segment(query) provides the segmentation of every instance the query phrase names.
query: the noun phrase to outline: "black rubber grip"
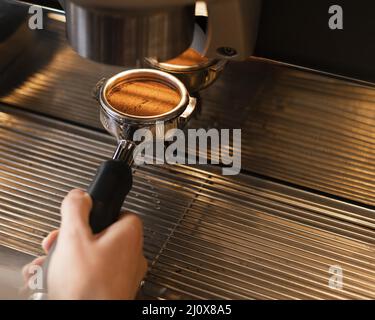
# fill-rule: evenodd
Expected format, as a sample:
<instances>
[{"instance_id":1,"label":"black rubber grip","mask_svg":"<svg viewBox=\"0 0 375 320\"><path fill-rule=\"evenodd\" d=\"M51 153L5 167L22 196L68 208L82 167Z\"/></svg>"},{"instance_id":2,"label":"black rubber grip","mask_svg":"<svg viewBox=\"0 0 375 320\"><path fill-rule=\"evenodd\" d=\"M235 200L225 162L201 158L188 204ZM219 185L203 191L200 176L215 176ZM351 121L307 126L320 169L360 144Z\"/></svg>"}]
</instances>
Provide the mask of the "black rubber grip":
<instances>
[{"instance_id":1,"label":"black rubber grip","mask_svg":"<svg viewBox=\"0 0 375 320\"><path fill-rule=\"evenodd\" d=\"M108 160L100 166L94 179L88 189L88 192L92 198L93 202L93 207L90 214L90 225L94 233L98 233L104 230L118 219L121 207L132 186L132 174L131 169L125 162L118 160Z\"/></svg>"},{"instance_id":2,"label":"black rubber grip","mask_svg":"<svg viewBox=\"0 0 375 320\"><path fill-rule=\"evenodd\" d=\"M88 190L93 202L93 206L90 215L90 225L94 234L102 231L112 224L117 221L123 203L132 186L132 171L128 164L119 160L108 160L101 164ZM51 247L43 265L43 270L44 288L43 292L47 292L47 279L49 263L55 249L58 238Z\"/></svg>"}]
</instances>

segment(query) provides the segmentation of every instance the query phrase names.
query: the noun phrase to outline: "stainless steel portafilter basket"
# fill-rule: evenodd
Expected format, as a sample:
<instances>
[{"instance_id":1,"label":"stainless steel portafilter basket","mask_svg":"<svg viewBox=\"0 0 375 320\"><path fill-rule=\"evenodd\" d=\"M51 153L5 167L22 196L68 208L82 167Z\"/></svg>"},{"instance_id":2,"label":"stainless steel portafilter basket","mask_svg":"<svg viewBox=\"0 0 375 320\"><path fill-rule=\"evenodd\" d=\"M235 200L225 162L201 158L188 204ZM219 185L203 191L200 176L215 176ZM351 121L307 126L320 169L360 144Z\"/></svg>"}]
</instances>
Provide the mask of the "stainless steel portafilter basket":
<instances>
[{"instance_id":1,"label":"stainless steel portafilter basket","mask_svg":"<svg viewBox=\"0 0 375 320\"><path fill-rule=\"evenodd\" d=\"M149 57L145 58L144 62L146 66L153 68L157 70L166 72L175 76L182 82L190 93L196 93L212 85L218 78L224 69L227 63L227 60L221 59L204 57L200 52L203 52L206 45L208 35L207 34L198 23L195 23L193 41L189 49L176 58L183 56L190 50L194 50L199 57L200 54L202 58L188 65L172 63L168 59L167 61L153 57Z\"/></svg>"},{"instance_id":2,"label":"stainless steel portafilter basket","mask_svg":"<svg viewBox=\"0 0 375 320\"><path fill-rule=\"evenodd\" d=\"M195 93L200 91L208 87L214 83L218 78L224 69L227 63L227 60L209 59L203 63L188 66L182 65L171 64L167 62L160 62L154 58L146 58L145 62L147 65L160 71L166 72L176 77L186 86L187 90L191 93Z\"/></svg>"},{"instance_id":3,"label":"stainless steel portafilter basket","mask_svg":"<svg viewBox=\"0 0 375 320\"><path fill-rule=\"evenodd\" d=\"M102 163L97 172L88 190L93 202L93 206L90 215L90 225L94 233L99 233L117 220L123 203L132 186L132 175L131 166L133 162L133 155L135 148L139 142L133 140L133 136L137 129L143 129L148 128L156 136L157 122L164 121L165 133L170 129L183 127L193 112L196 104L196 99L190 97L186 88L177 78L165 72L149 69L136 69L120 73L108 79L101 80L95 88L95 96L99 102L101 122L106 130L118 139L118 146L112 158ZM179 94L180 100L178 104L168 112L153 116L137 116L119 111L109 103L108 94L113 88L128 82L151 81L158 82L169 87ZM44 265L44 276L46 285L48 265L53 253L53 247L48 256Z\"/></svg>"},{"instance_id":4,"label":"stainless steel portafilter basket","mask_svg":"<svg viewBox=\"0 0 375 320\"><path fill-rule=\"evenodd\" d=\"M179 128L185 125L186 121L191 117L196 105L196 99L189 96L189 94L184 84L175 77L165 72L149 69L135 69L133 70L125 71L114 76L109 79L102 79L95 89L94 94L100 105L100 119L103 126L112 136L116 137L119 141L124 140L133 143L133 135L136 130L142 128L147 128L154 132L156 122L162 121L165 127L165 131L175 128ZM165 85L178 92L180 99L179 103L171 110L165 113L153 116L137 116L120 111L113 107L108 100L108 96L112 89L122 84L135 81L139 82L144 81L151 81L158 82Z\"/></svg>"}]
</instances>

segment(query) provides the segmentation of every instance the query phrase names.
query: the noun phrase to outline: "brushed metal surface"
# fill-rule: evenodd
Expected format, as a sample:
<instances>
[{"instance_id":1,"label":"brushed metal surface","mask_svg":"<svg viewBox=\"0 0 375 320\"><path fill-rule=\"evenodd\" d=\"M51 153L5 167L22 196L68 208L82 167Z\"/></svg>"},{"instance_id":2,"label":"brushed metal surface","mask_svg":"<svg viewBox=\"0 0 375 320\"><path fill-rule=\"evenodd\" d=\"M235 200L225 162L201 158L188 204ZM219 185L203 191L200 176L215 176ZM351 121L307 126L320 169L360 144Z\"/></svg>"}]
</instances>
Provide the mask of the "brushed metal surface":
<instances>
[{"instance_id":1,"label":"brushed metal surface","mask_svg":"<svg viewBox=\"0 0 375 320\"><path fill-rule=\"evenodd\" d=\"M102 78L111 76L125 70L125 68L115 67L97 63L82 58L72 50L66 42L65 29L65 23L56 20L62 16L55 13L45 14L44 23L44 29L33 32L24 32L23 25L15 31L18 41L14 43L7 41L1 46L7 50L0 50L0 58L6 57L13 62L0 67L2 75L0 79L0 95L2 101L37 112L93 127L101 128L97 104L92 95L95 86ZM10 46L16 47L22 47L22 51L9 57L15 50L11 50ZM19 40L23 34L25 39Z\"/></svg>"},{"instance_id":2,"label":"brushed metal surface","mask_svg":"<svg viewBox=\"0 0 375 320\"><path fill-rule=\"evenodd\" d=\"M195 127L219 127L242 128L242 157L243 167L250 171L359 202L371 206L375 205L375 89L318 75L253 61L246 64L231 65L215 85L202 94L203 100L202 113L196 121L190 124Z\"/></svg>"},{"instance_id":3,"label":"brushed metal surface","mask_svg":"<svg viewBox=\"0 0 375 320\"><path fill-rule=\"evenodd\" d=\"M232 63L225 69L221 78L210 88L202 92L202 106L200 114L189 125L194 128L242 128L242 166L245 170L362 204L368 207L375 205L375 90L347 82L255 61ZM98 115L98 107L90 93L99 79L123 70L98 64L80 58L66 43L64 32L64 24L46 16L46 28L35 36L33 44L24 50L2 73L1 88L10 88L0 99L4 103L102 130ZM34 68L30 70L30 60Z\"/></svg>"},{"instance_id":4,"label":"brushed metal surface","mask_svg":"<svg viewBox=\"0 0 375 320\"><path fill-rule=\"evenodd\" d=\"M151 6L144 9L136 8L116 8L111 6L98 8L87 4L81 6L76 1L66 0L64 6L67 19L67 36L72 47L82 56L103 63L122 66L135 67L142 64L144 57L156 57L163 61L177 56L190 47L193 38L194 24L194 5L186 5L165 7Z\"/></svg>"},{"instance_id":5,"label":"brushed metal surface","mask_svg":"<svg viewBox=\"0 0 375 320\"><path fill-rule=\"evenodd\" d=\"M160 166L143 166L134 169L134 186L124 207L139 214L144 221L145 235L145 252L149 262L149 269L143 293L149 297L162 298L274 299L278 298L293 299L362 299L375 298L375 218L374 211L250 176L224 177L214 167ZM0 125L0 245L35 256L41 254L40 242L45 235L59 224L59 207L62 197L73 187L86 188L98 164L111 155L115 146L113 139L104 134L1 106ZM329 268L332 264L341 266L344 272L344 290L329 289Z\"/></svg>"},{"instance_id":6,"label":"brushed metal surface","mask_svg":"<svg viewBox=\"0 0 375 320\"><path fill-rule=\"evenodd\" d=\"M26 263L30 262L30 256L5 247L0 245L0 300L9 299L21 299L21 296L19 295L19 291L23 286L22 268Z\"/></svg>"}]
</instances>

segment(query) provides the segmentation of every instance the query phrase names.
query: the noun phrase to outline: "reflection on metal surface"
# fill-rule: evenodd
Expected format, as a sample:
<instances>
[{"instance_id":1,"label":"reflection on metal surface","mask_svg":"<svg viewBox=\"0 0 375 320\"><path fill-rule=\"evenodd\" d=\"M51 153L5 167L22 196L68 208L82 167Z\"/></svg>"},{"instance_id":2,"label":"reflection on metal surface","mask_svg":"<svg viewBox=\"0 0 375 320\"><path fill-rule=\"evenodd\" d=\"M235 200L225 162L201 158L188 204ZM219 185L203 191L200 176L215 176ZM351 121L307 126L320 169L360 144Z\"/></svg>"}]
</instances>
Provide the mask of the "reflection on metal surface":
<instances>
[{"instance_id":1,"label":"reflection on metal surface","mask_svg":"<svg viewBox=\"0 0 375 320\"><path fill-rule=\"evenodd\" d=\"M198 126L210 125L209 119L217 127L243 127L243 140L242 144L243 166L251 171L367 204L375 206L375 90L345 82L297 71L255 63L232 65L214 87L208 89L202 96L204 102L200 119L191 125ZM231 106L231 117L228 116L228 110L220 106Z\"/></svg>"},{"instance_id":2,"label":"reflection on metal surface","mask_svg":"<svg viewBox=\"0 0 375 320\"><path fill-rule=\"evenodd\" d=\"M207 6L206 2L202 1L198 1L196 2L195 11L195 15L198 16L208 16Z\"/></svg>"},{"instance_id":3,"label":"reflection on metal surface","mask_svg":"<svg viewBox=\"0 0 375 320\"><path fill-rule=\"evenodd\" d=\"M34 42L23 48L22 54L18 55L13 64L9 64L3 72L3 77L0 81L2 97L2 101L38 112L95 127L100 128L99 113L96 102L90 94L100 78L109 76L121 72L124 68L111 67L86 60L80 57L66 44L64 24L45 17L45 29L34 33ZM7 93L3 93L4 87L9 88ZM0 58L4 55L4 51L0 51Z\"/></svg>"},{"instance_id":4,"label":"reflection on metal surface","mask_svg":"<svg viewBox=\"0 0 375 320\"><path fill-rule=\"evenodd\" d=\"M66 22L66 18L65 15L51 12L48 13L48 18L51 19L56 20L56 21L65 23Z\"/></svg>"},{"instance_id":5,"label":"reflection on metal surface","mask_svg":"<svg viewBox=\"0 0 375 320\"><path fill-rule=\"evenodd\" d=\"M369 205L375 205L375 90L346 82L279 67L256 61L250 61L245 63L229 64L222 76L214 85L203 92L201 113L198 118L190 123L190 127L242 128L242 163L245 170ZM100 129L97 105L91 97L90 92L100 78L118 73L121 69L97 64L80 58L66 44L63 24L53 20L46 19L46 30L38 33L38 41L21 55L4 73L6 83L0 83L1 87L9 83L17 83L16 88L1 99L5 103ZM32 61L41 65L39 69L21 79L22 70ZM53 47L56 52L49 60L42 53L47 52ZM17 81L10 80L17 74ZM51 62L41 64L42 60Z\"/></svg>"},{"instance_id":6,"label":"reflection on metal surface","mask_svg":"<svg viewBox=\"0 0 375 320\"><path fill-rule=\"evenodd\" d=\"M18 298L17 297L19 289L23 286L23 282L21 270L24 265L30 262L30 256L20 253L8 248L0 247L0 262L1 260L0 269L0 299Z\"/></svg>"},{"instance_id":7,"label":"reflection on metal surface","mask_svg":"<svg viewBox=\"0 0 375 320\"><path fill-rule=\"evenodd\" d=\"M130 7L124 8L112 6L100 8L86 4L82 6L75 1L65 0L66 23L67 36L72 47L82 56L103 63L122 66L133 67L140 66L144 57L154 57L165 60L175 57L188 48L193 39L194 21L194 5L184 4L166 7L150 5L146 8L140 7L136 9Z\"/></svg>"},{"instance_id":8,"label":"reflection on metal surface","mask_svg":"<svg viewBox=\"0 0 375 320\"><path fill-rule=\"evenodd\" d=\"M256 298L262 299L289 298L293 299L304 298L312 299L375 298L375 218L374 211L244 175L230 178L223 177L210 167L162 166L136 167L134 174L134 186L125 207L141 215L145 229L145 250L150 266L144 289L146 295L161 298ZM2 107L0 126L0 198L0 244L33 255L41 254L40 241L47 232L59 225L59 205L66 192L73 187L85 188L90 181L98 164L112 154L115 140L106 135L15 111L10 108ZM328 288L329 268L333 265L340 265L344 271L344 289L340 291Z\"/></svg>"}]
</instances>

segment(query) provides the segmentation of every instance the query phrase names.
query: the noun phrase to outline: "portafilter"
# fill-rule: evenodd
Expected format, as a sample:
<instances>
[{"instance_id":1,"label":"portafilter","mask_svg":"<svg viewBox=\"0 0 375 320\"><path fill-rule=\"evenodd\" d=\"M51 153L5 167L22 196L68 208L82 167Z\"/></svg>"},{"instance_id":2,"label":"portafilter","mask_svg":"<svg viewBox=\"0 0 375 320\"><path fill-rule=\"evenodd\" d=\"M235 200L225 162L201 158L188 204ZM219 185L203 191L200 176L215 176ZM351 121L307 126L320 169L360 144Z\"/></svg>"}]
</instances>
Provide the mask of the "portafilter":
<instances>
[{"instance_id":1,"label":"portafilter","mask_svg":"<svg viewBox=\"0 0 375 320\"><path fill-rule=\"evenodd\" d=\"M119 212L126 196L130 190L132 182L131 165L133 161L135 147L142 142L133 140L134 133L139 129L149 129L153 134L153 138L157 139L156 122L163 122L166 133L171 129L183 127L194 111L196 104L196 99L191 97L182 82L175 77L165 72L149 69L136 69L120 73L107 80L101 80L94 92L100 106L100 119L104 128L117 139L118 145L113 157L102 164L98 170L97 174L88 190L93 200L93 208L90 215L90 224L94 233L100 232L118 219ZM133 84L137 82L144 83L155 82L173 89L179 96L179 103L166 112L160 114L146 115L137 115L118 109L111 104L109 94L124 84ZM144 108L148 108L140 103L138 110Z\"/></svg>"},{"instance_id":2,"label":"portafilter","mask_svg":"<svg viewBox=\"0 0 375 320\"><path fill-rule=\"evenodd\" d=\"M181 128L193 113L196 103L196 99L191 97L182 82L175 77L165 72L149 69L135 69L122 72L108 79L104 79L99 82L94 91L100 107L100 119L104 128L117 139L118 145L112 159L107 160L100 165L94 178L87 191L94 203L90 213L90 223L93 233L99 233L117 220L123 203L132 186L132 174L131 167L135 154L136 146L142 142L133 140L134 133L139 129L149 129L153 134L153 138L158 139L157 131L157 122L164 122L165 132L171 129ZM121 110L110 103L110 95L122 86L149 82L156 83L171 89L179 95L179 102L172 108L166 112L160 114L144 115L137 115ZM53 254L55 243L51 249L44 265L44 291L34 293L34 298L42 297L47 288L47 274L49 262ZM139 113L143 113L146 104L142 103L137 106ZM153 103L151 99L146 99L149 105Z\"/></svg>"}]
</instances>

